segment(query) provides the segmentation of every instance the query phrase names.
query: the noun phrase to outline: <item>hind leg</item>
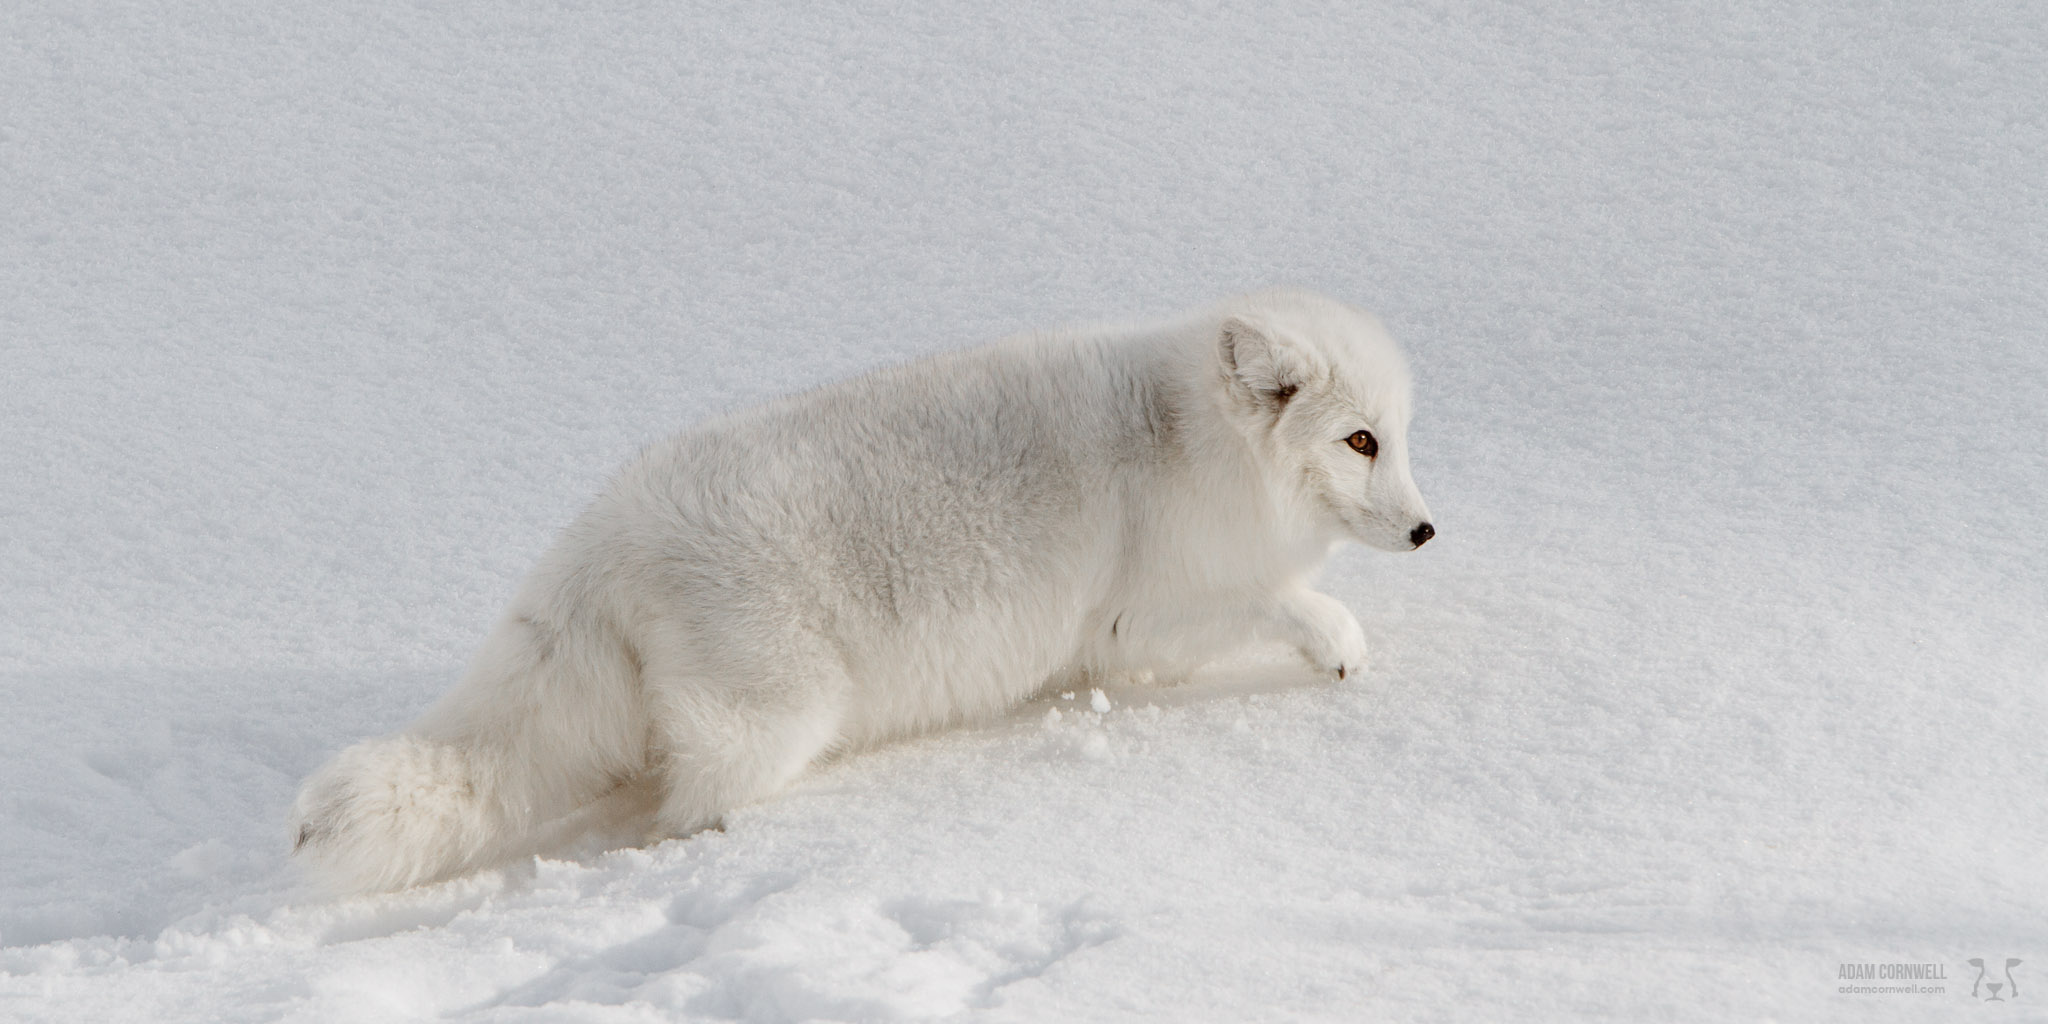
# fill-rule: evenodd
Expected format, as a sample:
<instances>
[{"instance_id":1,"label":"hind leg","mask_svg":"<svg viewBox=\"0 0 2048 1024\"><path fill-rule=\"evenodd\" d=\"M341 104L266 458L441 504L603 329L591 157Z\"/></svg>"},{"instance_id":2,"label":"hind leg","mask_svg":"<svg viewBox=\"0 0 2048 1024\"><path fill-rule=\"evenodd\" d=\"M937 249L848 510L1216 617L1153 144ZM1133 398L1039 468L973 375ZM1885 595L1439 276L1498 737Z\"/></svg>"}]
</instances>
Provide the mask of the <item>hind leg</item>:
<instances>
[{"instance_id":1,"label":"hind leg","mask_svg":"<svg viewBox=\"0 0 2048 1024\"><path fill-rule=\"evenodd\" d=\"M713 674L700 670L650 681L652 767L663 793L650 830L650 840L684 836L718 825L724 812L773 794L793 782L812 762L839 742L848 683L840 666L821 658L792 658L784 654L772 674L742 677L732 672Z\"/></svg>"}]
</instances>

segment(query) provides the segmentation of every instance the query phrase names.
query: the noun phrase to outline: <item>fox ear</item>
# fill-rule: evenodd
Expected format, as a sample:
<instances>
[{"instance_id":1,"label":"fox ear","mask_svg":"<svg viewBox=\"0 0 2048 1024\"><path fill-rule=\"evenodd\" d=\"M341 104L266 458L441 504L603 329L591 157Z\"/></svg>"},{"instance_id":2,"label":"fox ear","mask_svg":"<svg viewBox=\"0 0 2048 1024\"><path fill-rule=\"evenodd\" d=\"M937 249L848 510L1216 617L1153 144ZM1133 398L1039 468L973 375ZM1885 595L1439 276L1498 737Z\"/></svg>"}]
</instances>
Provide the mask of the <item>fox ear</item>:
<instances>
[{"instance_id":1,"label":"fox ear","mask_svg":"<svg viewBox=\"0 0 2048 1024\"><path fill-rule=\"evenodd\" d=\"M1228 381L1246 397L1277 407L1285 405L1308 378L1307 361L1296 348L1253 319L1242 316L1229 316L1223 323L1219 338L1219 354L1222 372Z\"/></svg>"}]
</instances>

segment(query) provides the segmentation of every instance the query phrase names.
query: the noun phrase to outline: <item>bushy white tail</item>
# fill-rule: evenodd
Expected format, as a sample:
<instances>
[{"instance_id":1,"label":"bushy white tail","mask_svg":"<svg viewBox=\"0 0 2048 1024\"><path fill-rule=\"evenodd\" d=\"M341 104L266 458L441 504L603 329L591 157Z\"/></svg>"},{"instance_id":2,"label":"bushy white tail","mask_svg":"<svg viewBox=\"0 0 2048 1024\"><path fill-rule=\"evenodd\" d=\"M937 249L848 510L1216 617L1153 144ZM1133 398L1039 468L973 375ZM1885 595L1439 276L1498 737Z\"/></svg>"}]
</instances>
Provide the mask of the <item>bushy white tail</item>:
<instances>
[{"instance_id":1,"label":"bushy white tail","mask_svg":"<svg viewBox=\"0 0 2048 1024\"><path fill-rule=\"evenodd\" d=\"M616 636L587 621L564 628L544 624L532 614L513 614L494 630L461 684L404 734L361 742L342 751L307 780L291 810L294 857L318 880L339 891L389 891L461 874L529 853L542 826L592 800L638 771L645 764L644 723L637 672Z\"/></svg>"},{"instance_id":2,"label":"bushy white tail","mask_svg":"<svg viewBox=\"0 0 2048 1024\"><path fill-rule=\"evenodd\" d=\"M346 749L306 782L293 810L294 853L319 879L340 890L361 891L396 889L480 868L504 856L507 841L519 831L503 799L503 771L479 751L409 735L368 740Z\"/></svg>"}]
</instances>

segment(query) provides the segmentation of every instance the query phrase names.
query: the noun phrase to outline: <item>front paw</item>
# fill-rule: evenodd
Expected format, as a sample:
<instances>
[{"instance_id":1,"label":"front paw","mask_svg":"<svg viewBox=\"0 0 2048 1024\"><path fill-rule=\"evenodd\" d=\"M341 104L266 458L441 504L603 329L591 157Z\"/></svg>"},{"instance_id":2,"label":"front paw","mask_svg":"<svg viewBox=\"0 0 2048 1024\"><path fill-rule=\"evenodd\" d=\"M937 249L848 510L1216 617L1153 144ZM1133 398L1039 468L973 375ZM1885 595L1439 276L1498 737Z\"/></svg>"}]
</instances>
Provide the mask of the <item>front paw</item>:
<instances>
[{"instance_id":1,"label":"front paw","mask_svg":"<svg viewBox=\"0 0 2048 1024\"><path fill-rule=\"evenodd\" d=\"M1320 593L1306 592L1297 599L1296 605L1301 632L1298 648L1311 665L1342 680L1365 670L1369 662L1369 650L1362 628L1350 610L1334 599Z\"/></svg>"}]
</instances>

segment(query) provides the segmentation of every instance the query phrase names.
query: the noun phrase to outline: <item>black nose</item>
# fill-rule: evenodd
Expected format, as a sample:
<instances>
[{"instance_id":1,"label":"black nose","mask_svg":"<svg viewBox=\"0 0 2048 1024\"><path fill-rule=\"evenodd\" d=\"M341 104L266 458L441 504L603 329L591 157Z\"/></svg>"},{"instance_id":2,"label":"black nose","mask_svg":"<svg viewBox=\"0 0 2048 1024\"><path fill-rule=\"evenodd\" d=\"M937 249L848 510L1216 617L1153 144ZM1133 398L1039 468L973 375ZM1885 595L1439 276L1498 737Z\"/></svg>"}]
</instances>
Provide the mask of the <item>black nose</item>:
<instances>
[{"instance_id":1,"label":"black nose","mask_svg":"<svg viewBox=\"0 0 2048 1024\"><path fill-rule=\"evenodd\" d=\"M1425 522L1415 527L1410 534L1411 543L1416 547L1420 547L1435 535L1435 531L1431 523Z\"/></svg>"}]
</instances>

